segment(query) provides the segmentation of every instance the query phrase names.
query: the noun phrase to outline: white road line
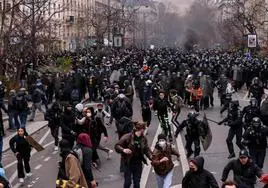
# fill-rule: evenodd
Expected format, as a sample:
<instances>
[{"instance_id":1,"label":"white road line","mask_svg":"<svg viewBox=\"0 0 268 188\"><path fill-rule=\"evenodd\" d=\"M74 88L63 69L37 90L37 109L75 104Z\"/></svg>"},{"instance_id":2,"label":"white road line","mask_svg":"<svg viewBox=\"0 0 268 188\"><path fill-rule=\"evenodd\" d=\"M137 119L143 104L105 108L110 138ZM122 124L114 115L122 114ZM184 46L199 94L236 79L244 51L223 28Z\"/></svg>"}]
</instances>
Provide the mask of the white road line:
<instances>
[{"instance_id":1,"label":"white road line","mask_svg":"<svg viewBox=\"0 0 268 188\"><path fill-rule=\"evenodd\" d=\"M185 150L183 144L181 134L178 134L178 137L176 139L178 149L180 156L180 160L182 168L183 176L184 176L186 172L187 172L189 168L188 167L188 161L187 159ZM174 130L178 129L173 125Z\"/></svg>"},{"instance_id":2,"label":"white road line","mask_svg":"<svg viewBox=\"0 0 268 188\"><path fill-rule=\"evenodd\" d=\"M176 185L174 185L169 188L181 188L183 186L180 184Z\"/></svg>"},{"instance_id":3,"label":"white road line","mask_svg":"<svg viewBox=\"0 0 268 188\"><path fill-rule=\"evenodd\" d=\"M34 169L37 170L41 168L42 166L42 164L37 165Z\"/></svg>"},{"instance_id":4,"label":"white road line","mask_svg":"<svg viewBox=\"0 0 268 188\"><path fill-rule=\"evenodd\" d=\"M141 178L140 185L141 188L145 188L146 186L146 185L149 175L151 169L151 165L149 161L148 165L145 165L143 168L142 174ZM159 124L158 127L152 143L151 148L153 150L157 141L157 138L158 136L161 132L161 127Z\"/></svg>"},{"instance_id":5,"label":"white road line","mask_svg":"<svg viewBox=\"0 0 268 188\"><path fill-rule=\"evenodd\" d=\"M50 160L51 158L52 157L47 157L43 160L46 162Z\"/></svg>"},{"instance_id":6,"label":"white road line","mask_svg":"<svg viewBox=\"0 0 268 188\"><path fill-rule=\"evenodd\" d=\"M45 140L48 136L50 132L50 128L43 136L39 141L38 143L41 145ZM10 184L12 184L17 176L17 169L11 176L9 179ZM38 151L35 150L31 152L31 156L32 156ZM15 161L15 165L17 162L18 161Z\"/></svg>"},{"instance_id":7,"label":"white road line","mask_svg":"<svg viewBox=\"0 0 268 188\"><path fill-rule=\"evenodd\" d=\"M12 187L14 188L18 188L22 185L19 183L17 183L17 184Z\"/></svg>"}]
</instances>

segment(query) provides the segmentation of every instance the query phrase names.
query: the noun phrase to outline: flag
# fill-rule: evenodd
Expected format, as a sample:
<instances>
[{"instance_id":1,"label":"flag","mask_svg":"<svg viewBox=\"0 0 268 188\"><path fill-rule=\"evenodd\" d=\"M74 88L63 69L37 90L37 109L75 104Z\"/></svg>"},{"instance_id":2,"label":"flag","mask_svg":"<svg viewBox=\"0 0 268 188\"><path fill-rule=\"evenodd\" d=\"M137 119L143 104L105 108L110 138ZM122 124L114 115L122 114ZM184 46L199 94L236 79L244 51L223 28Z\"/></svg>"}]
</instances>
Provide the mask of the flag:
<instances>
[{"instance_id":1,"label":"flag","mask_svg":"<svg viewBox=\"0 0 268 188\"><path fill-rule=\"evenodd\" d=\"M212 134L208 121L206 117L206 114L204 114L203 121L203 123L207 130L206 132L207 132L206 136L201 138L201 142L204 150L205 151L208 149L212 142Z\"/></svg>"}]
</instances>

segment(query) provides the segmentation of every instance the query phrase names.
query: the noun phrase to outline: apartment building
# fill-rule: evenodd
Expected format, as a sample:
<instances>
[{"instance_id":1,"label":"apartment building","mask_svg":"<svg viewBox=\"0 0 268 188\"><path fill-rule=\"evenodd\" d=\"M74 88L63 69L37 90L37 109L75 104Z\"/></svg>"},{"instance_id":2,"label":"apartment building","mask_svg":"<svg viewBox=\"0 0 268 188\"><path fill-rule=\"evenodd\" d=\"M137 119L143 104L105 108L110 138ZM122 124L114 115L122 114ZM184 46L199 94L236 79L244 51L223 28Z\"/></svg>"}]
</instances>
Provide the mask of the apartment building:
<instances>
[{"instance_id":1,"label":"apartment building","mask_svg":"<svg viewBox=\"0 0 268 188\"><path fill-rule=\"evenodd\" d=\"M39 50L44 51L67 50L74 50L81 47L82 48L86 46L89 38L95 35L94 29L90 24L90 20L95 7L95 0L47 0L43 1L33 0L21 0L17 1L7 0L0 0L0 17L5 17L4 22L0 24L5 26L3 30L9 29L9 26L13 10L15 13L13 19L17 21L13 23L17 30L12 31L12 38L11 43L17 43L22 42L23 38L20 34L20 30L24 32L25 35L29 34L33 28L36 29L35 37L39 40L40 45L38 46ZM48 40L45 42L40 41L40 40ZM20 25L23 28L19 28Z\"/></svg>"}]
</instances>

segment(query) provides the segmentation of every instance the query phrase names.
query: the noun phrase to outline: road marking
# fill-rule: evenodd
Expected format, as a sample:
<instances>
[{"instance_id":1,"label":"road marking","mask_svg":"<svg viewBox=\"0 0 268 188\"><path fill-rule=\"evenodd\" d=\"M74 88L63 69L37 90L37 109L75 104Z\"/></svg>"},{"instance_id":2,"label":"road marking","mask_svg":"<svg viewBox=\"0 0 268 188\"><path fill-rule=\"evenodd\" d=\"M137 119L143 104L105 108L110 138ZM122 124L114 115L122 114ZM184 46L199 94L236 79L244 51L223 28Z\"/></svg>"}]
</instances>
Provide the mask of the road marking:
<instances>
[{"instance_id":1,"label":"road marking","mask_svg":"<svg viewBox=\"0 0 268 188\"><path fill-rule=\"evenodd\" d=\"M37 165L34 169L37 170L41 168L42 166L42 164Z\"/></svg>"},{"instance_id":2,"label":"road marking","mask_svg":"<svg viewBox=\"0 0 268 188\"><path fill-rule=\"evenodd\" d=\"M51 158L52 157L47 157L43 160L46 162L50 160Z\"/></svg>"},{"instance_id":3,"label":"road marking","mask_svg":"<svg viewBox=\"0 0 268 188\"><path fill-rule=\"evenodd\" d=\"M182 184L176 184L178 185L174 185L169 188L181 188L182 186Z\"/></svg>"},{"instance_id":4,"label":"road marking","mask_svg":"<svg viewBox=\"0 0 268 188\"><path fill-rule=\"evenodd\" d=\"M41 145L45 140L48 136L50 132L50 129L48 130L47 131L39 141L38 143ZM11 176L9 179L10 184L12 184L14 181L17 175L17 170L15 170L15 171ZM38 151L35 150L31 152L31 156L32 156ZM18 162L16 161L12 162L15 164ZM11 166L12 165L8 166L11 167Z\"/></svg>"},{"instance_id":5,"label":"road marking","mask_svg":"<svg viewBox=\"0 0 268 188\"><path fill-rule=\"evenodd\" d=\"M180 160L182 168L183 176L185 175L189 168L188 167L188 161L186 155L185 149L183 145L181 134L181 133L177 135L176 141L177 145L180 156ZM175 130L177 129L175 125L173 125L173 129Z\"/></svg>"},{"instance_id":6,"label":"road marking","mask_svg":"<svg viewBox=\"0 0 268 188\"><path fill-rule=\"evenodd\" d=\"M53 151L52 154L54 154L54 155L58 153L58 151ZM51 145L51 144L50 143L50 145Z\"/></svg>"},{"instance_id":7,"label":"road marking","mask_svg":"<svg viewBox=\"0 0 268 188\"><path fill-rule=\"evenodd\" d=\"M14 188L18 188L22 185L19 183L18 183L14 186L12 187Z\"/></svg>"},{"instance_id":8,"label":"road marking","mask_svg":"<svg viewBox=\"0 0 268 188\"><path fill-rule=\"evenodd\" d=\"M149 164L144 166L143 169L141 178L140 185L141 188L145 188L146 186L146 185L149 175L151 169L151 165L149 162ZM160 124L159 124L156 132L152 143L151 148L153 150L157 141L157 138L158 136L161 132L161 128Z\"/></svg>"}]
</instances>

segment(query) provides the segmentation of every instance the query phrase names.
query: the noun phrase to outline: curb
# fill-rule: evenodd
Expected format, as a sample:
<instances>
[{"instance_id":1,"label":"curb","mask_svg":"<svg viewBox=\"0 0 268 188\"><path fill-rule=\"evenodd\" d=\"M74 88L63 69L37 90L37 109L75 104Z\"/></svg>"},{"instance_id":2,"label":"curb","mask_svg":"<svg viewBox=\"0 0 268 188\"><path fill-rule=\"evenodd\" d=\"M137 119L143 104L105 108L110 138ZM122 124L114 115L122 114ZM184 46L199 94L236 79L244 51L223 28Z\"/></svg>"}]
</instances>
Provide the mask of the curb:
<instances>
[{"instance_id":1,"label":"curb","mask_svg":"<svg viewBox=\"0 0 268 188\"><path fill-rule=\"evenodd\" d=\"M46 127L47 127L48 124L46 122L46 124L35 131L30 134L31 137L32 135ZM4 153L8 151L9 149L10 151L10 147L8 147L8 148L2 151L2 153ZM4 139L3 138L3 140L4 140Z\"/></svg>"}]
</instances>

